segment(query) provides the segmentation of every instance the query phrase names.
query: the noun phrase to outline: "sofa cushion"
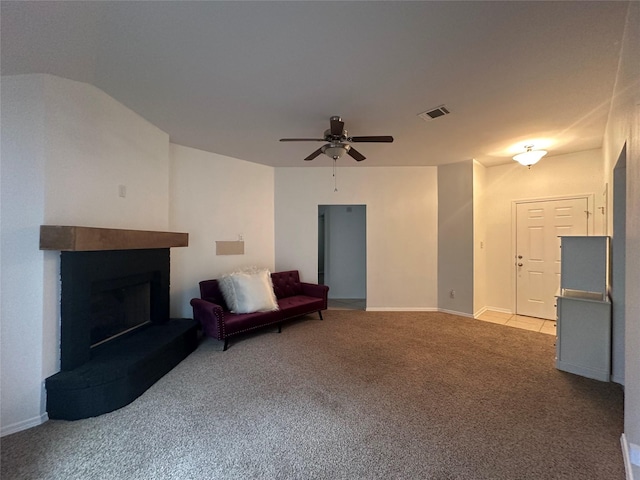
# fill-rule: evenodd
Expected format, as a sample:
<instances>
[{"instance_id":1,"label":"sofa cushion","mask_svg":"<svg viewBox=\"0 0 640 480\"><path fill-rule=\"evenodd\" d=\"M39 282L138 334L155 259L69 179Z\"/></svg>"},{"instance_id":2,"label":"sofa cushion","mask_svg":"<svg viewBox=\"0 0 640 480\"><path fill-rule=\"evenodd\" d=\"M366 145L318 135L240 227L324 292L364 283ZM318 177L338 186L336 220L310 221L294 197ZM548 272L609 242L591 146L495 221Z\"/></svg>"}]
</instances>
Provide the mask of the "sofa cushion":
<instances>
[{"instance_id":1,"label":"sofa cushion","mask_svg":"<svg viewBox=\"0 0 640 480\"><path fill-rule=\"evenodd\" d=\"M266 270L236 272L222 277L219 282L219 285L229 310L234 313L248 313L273 311L278 310L278 306L271 281L270 271Z\"/></svg>"},{"instance_id":2,"label":"sofa cushion","mask_svg":"<svg viewBox=\"0 0 640 480\"><path fill-rule=\"evenodd\" d=\"M219 283L217 279L210 280L206 280L199 282L201 299L211 302L220 306L225 310L229 310L225 300L220 289Z\"/></svg>"},{"instance_id":3,"label":"sofa cushion","mask_svg":"<svg viewBox=\"0 0 640 480\"><path fill-rule=\"evenodd\" d=\"M228 336L244 332L260 327L279 323L283 320L279 311L275 311L271 312L263 312L240 314L233 314L229 312L223 312L225 328L225 336Z\"/></svg>"},{"instance_id":4,"label":"sofa cushion","mask_svg":"<svg viewBox=\"0 0 640 480\"><path fill-rule=\"evenodd\" d=\"M293 271L276 272L271 274L275 294L278 300L279 299L300 295L302 292L298 270L291 270Z\"/></svg>"},{"instance_id":5,"label":"sofa cushion","mask_svg":"<svg viewBox=\"0 0 640 480\"><path fill-rule=\"evenodd\" d=\"M283 298L278 300L279 307L285 317L288 318L307 314L314 311L321 311L324 307L324 299L302 295Z\"/></svg>"}]
</instances>

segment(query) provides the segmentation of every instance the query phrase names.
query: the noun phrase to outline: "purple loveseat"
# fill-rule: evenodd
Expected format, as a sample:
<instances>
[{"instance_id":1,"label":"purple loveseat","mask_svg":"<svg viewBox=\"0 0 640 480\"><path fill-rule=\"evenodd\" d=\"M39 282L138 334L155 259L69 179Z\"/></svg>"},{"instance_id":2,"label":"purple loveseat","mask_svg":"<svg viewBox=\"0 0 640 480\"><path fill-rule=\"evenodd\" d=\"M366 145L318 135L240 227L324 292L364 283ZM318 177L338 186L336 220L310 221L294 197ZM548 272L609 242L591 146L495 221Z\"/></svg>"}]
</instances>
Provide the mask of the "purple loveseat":
<instances>
[{"instance_id":1,"label":"purple loveseat","mask_svg":"<svg viewBox=\"0 0 640 480\"><path fill-rule=\"evenodd\" d=\"M280 332L282 322L300 316L317 312L322 320L322 311L327 309L328 286L301 282L297 270L270 273L272 280L279 310L275 311L235 314L229 311L216 279L199 282L201 298L195 298L190 301L193 308L194 317L201 325L205 335L220 340L224 340L224 351L228 346L228 338L235 335L269 325L277 325Z\"/></svg>"}]
</instances>

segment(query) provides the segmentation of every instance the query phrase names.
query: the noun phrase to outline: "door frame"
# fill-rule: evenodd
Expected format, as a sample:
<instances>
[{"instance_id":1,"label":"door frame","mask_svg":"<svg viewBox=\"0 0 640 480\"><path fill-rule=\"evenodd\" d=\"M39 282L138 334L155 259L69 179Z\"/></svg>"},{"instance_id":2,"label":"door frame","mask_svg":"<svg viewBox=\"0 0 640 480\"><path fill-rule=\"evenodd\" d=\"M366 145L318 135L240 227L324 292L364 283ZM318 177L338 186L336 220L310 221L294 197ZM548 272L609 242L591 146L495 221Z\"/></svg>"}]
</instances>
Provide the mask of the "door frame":
<instances>
[{"instance_id":1,"label":"door frame","mask_svg":"<svg viewBox=\"0 0 640 480\"><path fill-rule=\"evenodd\" d=\"M511 306L511 310L515 315L517 306L517 278L515 266L517 251L517 205L527 203L562 200L587 199L587 209L589 213L587 221L587 236L594 235L595 197L595 193L586 193L584 194L579 194L528 198L512 200L511 205L511 255L510 259L511 265L511 291L512 295Z\"/></svg>"},{"instance_id":2,"label":"door frame","mask_svg":"<svg viewBox=\"0 0 640 480\"><path fill-rule=\"evenodd\" d=\"M364 253L364 261L362 268L356 268L354 270L363 274L363 279L364 299L366 303L368 292L368 226L369 206L365 203L339 203L337 204L318 204L318 217L320 217L321 211L324 216L324 284L330 286L332 279L331 263L335 258L332 248L336 246L335 240L332 242L331 228L336 226L331 220L332 214L337 215L337 209L345 208L350 215L352 207L362 207L363 211L360 219L364 221L364 231L357 230L365 235L361 246ZM317 256L320 257L320 243L318 240ZM331 288L330 291L330 299L336 298L331 296ZM354 266L359 267L359 265Z\"/></svg>"}]
</instances>

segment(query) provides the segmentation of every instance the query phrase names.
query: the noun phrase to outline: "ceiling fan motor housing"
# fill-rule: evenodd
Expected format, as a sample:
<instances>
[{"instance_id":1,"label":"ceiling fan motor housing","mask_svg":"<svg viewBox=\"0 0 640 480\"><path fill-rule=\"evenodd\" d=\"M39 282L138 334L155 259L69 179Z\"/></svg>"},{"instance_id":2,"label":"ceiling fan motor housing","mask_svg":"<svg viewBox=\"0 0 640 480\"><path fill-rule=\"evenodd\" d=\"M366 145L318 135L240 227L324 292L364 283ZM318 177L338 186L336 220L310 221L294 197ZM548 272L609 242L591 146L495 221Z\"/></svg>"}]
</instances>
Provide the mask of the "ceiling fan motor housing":
<instances>
[{"instance_id":1,"label":"ceiling fan motor housing","mask_svg":"<svg viewBox=\"0 0 640 480\"><path fill-rule=\"evenodd\" d=\"M328 143L307 156L304 160L309 161L315 159L319 154L324 154L335 160L336 160L346 153L359 162L367 158L350 145L351 142L378 142L389 143L393 142L393 136L363 136L349 137L346 129L344 129L344 123L340 116L332 116L330 119L330 128L324 131L324 135L322 139L314 138L284 138L279 140L288 142L293 141L324 141Z\"/></svg>"},{"instance_id":2,"label":"ceiling fan motor housing","mask_svg":"<svg viewBox=\"0 0 640 480\"><path fill-rule=\"evenodd\" d=\"M343 129L340 135L334 135L332 134L330 129L326 129L324 133L324 137L327 142L342 142L348 140L348 133L346 129Z\"/></svg>"}]
</instances>

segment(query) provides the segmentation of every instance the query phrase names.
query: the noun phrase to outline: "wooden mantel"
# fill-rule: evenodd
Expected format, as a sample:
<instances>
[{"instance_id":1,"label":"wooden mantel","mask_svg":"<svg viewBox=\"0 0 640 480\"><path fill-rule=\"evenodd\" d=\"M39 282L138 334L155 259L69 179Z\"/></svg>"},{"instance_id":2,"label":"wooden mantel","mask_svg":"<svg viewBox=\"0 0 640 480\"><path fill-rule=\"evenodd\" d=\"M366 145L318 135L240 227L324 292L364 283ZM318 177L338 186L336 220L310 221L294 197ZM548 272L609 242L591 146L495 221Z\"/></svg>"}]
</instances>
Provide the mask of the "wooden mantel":
<instances>
[{"instance_id":1,"label":"wooden mantel","mask_svg":"<svg viewBox=\"0 0 640 480\"><path fill-rule=\"evenodd\" d=\"M41 225L40 230L40 250L77 251L121 250L136 249L146 249L180 247L188 247L188 233L116 229L75 226Z\"/></svg>"}]
</instances>

